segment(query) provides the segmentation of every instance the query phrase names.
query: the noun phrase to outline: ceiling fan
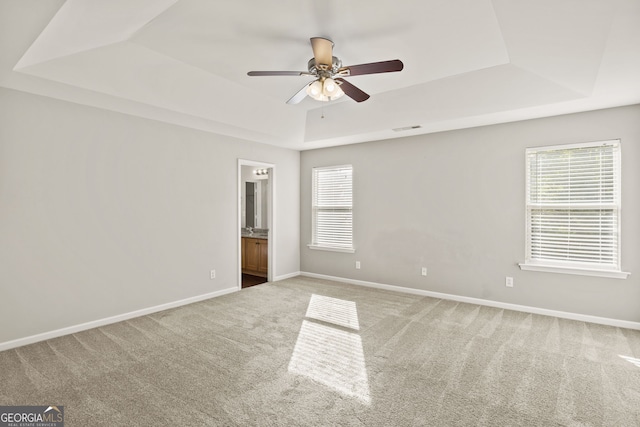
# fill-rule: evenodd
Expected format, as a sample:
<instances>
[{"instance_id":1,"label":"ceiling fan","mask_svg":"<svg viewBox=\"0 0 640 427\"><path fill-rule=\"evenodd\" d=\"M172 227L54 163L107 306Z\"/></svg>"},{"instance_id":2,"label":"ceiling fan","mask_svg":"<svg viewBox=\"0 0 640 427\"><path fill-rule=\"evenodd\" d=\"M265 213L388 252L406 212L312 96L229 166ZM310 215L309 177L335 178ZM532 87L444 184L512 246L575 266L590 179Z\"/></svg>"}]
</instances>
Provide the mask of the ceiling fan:
<instances>
[{"instance_id":1,"label":"ceiling fan","mask_svg":"<svg viewBox=\"0 0 640 427\"><path fill-rule=\"evenodd\" d=\"M321 37L314 37L310 39L314 57L308 61L308 71L249 71L248 76L311 76L317 79L307 84L287 101L287 104L296 104L302 101L307 95L318 101L329 101L337 99L345 94L357 102L362 102L368 99L369 95L344 79L346 77L361 75L400 71L404 68L401 60L393 60L355 65L343 67L342 61L333 55L333 48L334 44L331 40Z\"/></svg>"}]
</instances>

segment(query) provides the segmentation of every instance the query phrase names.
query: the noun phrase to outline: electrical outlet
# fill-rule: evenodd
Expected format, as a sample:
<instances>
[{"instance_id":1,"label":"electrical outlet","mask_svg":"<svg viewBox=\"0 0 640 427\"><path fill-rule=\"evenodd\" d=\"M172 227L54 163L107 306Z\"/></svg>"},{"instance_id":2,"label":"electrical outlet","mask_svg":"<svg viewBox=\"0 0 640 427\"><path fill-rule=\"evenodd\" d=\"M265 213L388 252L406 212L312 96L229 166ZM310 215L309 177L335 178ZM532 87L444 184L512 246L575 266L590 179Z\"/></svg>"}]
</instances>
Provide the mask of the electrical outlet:
<instances>
[{"instance_id":1,"label":"electrical outlet","mask_svg":"<svg viewBox=\"0 0 640 427\"><path fill-rule=\"evenodd\" d=\"M361 267L360 261L356 261L355 263L355 267L356 269L360 269Z\"/></svg>"},{"instance_id":2,"label":"electrical outlet","mask_svg":"<svg viewBox=\"0 0 640 427\"><path fill-rule=\"evenodd\" d=\"M507 276L505 282L506 286L509 287L513 287L514 285L513 277L511 277Z\"/></svg>"},{"instance_id":3,"label":"electrical outlet","mask_svg":"<svg viewBox=\"0 0 640 427\"><path fill-rule=\"evenodd\" d=\"M214 269L210 271L210 279L215 279L216 277L216 270Z\"/></svg>"},{"instance_id":4,"label":"electrical outlet","mask_svg":"<svg viewBox=\"0 0 640 427\"><path fill-rule=\"evenodd\" d=\"M427 276L427 269L426 267L422 267L421 274L423 276Z\"/></svg>"}]
</instances>

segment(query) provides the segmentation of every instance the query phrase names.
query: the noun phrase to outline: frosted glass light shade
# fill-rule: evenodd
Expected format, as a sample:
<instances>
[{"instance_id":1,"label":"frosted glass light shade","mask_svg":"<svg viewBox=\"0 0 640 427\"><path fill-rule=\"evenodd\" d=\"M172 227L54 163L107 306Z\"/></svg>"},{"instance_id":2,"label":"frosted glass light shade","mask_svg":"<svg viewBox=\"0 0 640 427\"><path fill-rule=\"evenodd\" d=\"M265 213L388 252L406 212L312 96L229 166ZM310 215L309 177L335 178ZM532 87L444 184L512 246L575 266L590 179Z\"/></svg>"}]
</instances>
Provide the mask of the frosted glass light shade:
<instances>
[{"instance_id":1,"label":"frosted glass light shade","mask_svg":"<svg viewBox=\"0 0 640 427\"><path fill-rule=\"evenodd\" d=\"M312 83L307 87L306 91L309 96L314 99L318 101L328 101L340 98L344 93L336 81L331 78L326 78L322 80L317 80Z\"/></svg>"}]
</instances>

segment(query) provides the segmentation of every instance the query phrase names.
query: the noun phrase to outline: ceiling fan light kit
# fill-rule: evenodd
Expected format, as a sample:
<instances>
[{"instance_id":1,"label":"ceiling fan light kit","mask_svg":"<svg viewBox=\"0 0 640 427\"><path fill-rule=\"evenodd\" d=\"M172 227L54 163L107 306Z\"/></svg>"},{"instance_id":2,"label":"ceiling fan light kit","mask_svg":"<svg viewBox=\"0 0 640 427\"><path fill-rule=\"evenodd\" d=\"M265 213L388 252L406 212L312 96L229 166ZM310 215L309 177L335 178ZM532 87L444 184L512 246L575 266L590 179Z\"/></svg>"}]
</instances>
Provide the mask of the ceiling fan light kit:
<instances>
[{"instance_id":1,"label":"ceiling fan light kit","mask_svg":"<svg viewBox=\"0 0 640 427\"><path fill-rule=\"evenodd\" d=\"M307 84L303 88L287 101L288 104L296 104L302 101L307 95L315 100L325 102L338 99L345 94L357 102L362 102L368 99L369 95L344 79L346 77L369 74L402 71L403 63L399 60L393 60L342 67L342 61L333 55L333 41L320 37L310 38L314 57L309 60L307 65L308 71L249 71L248 76L313 76L317 79Z\"/></svg>"},{"instance_id":2,"label":"ceiling fan light kit","mask_svg":"<svg viewBox=\"0 0 640 427\"><path fill-rule=\"evenodd\" d=\"M331 78L326 78L315 80L306 87L306 94L317 101L328 101L337 99L343 96L344 93L336 81Z\"/></svg>"}]
</instances>

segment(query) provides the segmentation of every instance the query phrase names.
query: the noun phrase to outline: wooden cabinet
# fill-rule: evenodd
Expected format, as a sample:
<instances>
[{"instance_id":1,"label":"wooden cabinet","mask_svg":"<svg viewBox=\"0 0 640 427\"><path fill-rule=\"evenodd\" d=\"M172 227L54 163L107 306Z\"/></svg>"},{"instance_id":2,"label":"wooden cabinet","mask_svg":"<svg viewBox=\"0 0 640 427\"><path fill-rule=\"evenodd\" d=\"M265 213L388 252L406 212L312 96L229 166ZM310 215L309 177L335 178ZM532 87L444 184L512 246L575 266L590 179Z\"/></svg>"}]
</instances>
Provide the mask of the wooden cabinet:
<instances>
[{"instance_id":1,"label":"wooden cabinet","mask_svg":"<svg viewBox=\"0 0 640 427\"><path fill-rule=\"evenodd\" d=\"M249 238L245 238L245 269L249 271L258 272L259 254L259 248L260 244L258 239Z\"/></svg>"},{"instance_id":2,"label":"wooden cabinet","mask_svg":"<svg viewBox=\"0 0 640 427\"><path fill-rule=\"evenodd\" d=\"M242 256L242 272L248 274L264 277L268 277L268 239L263 239L243 237L241 250Z\"/></svg>"},{"instance_id":3,"label":"wooden cabinet","mask_svg":"<svg viewBox=\"0 0 640 427\"><path fill-rule=\"evenodd\" d=\"M262 277L267 277L268 269L268 240L262 239L258 239L259 243L258 248L259 246L258 265L258 271L265 275Z\"/></svg>"},{"instance_id":4,"label":"wooden cabinet","mask_svg":"<svg viewBox=\"0 0 640 427\"><path fill-rule=\"evenodd\" d=\"M246 238L243 237L241 240L241 266L243 273L246 267Z\"/></svg>"}]
</instances>

